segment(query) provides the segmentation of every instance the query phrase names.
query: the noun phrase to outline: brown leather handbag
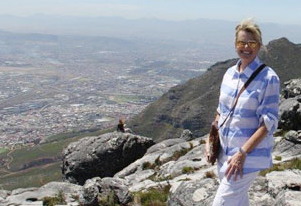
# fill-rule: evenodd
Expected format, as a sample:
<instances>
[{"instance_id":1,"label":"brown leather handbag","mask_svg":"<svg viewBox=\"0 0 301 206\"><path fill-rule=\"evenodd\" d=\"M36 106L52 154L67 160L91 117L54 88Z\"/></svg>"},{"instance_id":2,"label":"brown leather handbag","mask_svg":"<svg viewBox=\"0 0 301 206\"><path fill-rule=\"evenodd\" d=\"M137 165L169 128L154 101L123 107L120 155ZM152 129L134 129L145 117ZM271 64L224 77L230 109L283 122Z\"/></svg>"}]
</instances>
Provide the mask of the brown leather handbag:
<instances>
[{"instance_id":1,"label":"brown leather handbag","mask_svg":"<svg viewBox=\"0 0 301 206\"><path fill-rule=\"evenodd\" d=\"M243 91L244 91L251 82L260 72L260 71L267 65L263 64L261 66L257 68L257 69L250 77L240 90L236 98L233 106L228 114L224 120L221 124L219 128L216 121L214 121L211 125L211 127L209 135L209 149L207 159L207 161L213 165L216 161L218 157L220 148L220 141L219 134L218 130L224 125L227 120L233 113L238 101L238 99Z\"/></svg>"},{"instance_id":2,"label":"brown leather handbag","mask_svg":"<svg viewBox=\"0 0 301 206\"><path fill-rule=\"evenodd\" d=\"M209 137L209 152L207 161L213 165L215 162L219 154L220 145L220 141L219 136L217 123L215 120L213 123L212 121Z\"/></svg>"}]
</instances>

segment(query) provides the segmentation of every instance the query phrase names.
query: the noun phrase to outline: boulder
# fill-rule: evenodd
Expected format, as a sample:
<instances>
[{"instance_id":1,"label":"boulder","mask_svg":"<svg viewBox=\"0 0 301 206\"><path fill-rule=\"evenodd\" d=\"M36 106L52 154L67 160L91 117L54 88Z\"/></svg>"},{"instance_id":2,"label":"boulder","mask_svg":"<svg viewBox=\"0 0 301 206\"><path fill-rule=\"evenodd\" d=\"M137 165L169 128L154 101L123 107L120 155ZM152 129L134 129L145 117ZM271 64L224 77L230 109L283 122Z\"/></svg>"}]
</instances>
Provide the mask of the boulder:
<instances>
[{"instance_id":1,"label":"boulder","mask_svg":"<svg viewBox=\"0 0 301 206\"><path fill-rule=\"evenodd\" d=\"M153 140L149 138L131 134L129 133L114 132L94 137L87 137L70 144L63 152L63 160L62 171L64 179L72 183L83 185L87 179L95 177L111 177L116 173L124 168L137 159L143 156L148 148L154 144Z\"/></svg>"},{"instance_id":2,"label":"boulder","mask_svg":"<svg viewBox=\"0 0 301 206\"><path fill-rule=\"evenodd\" d=\"M283 97L280 104L279 109L279 128L285 130L285 131L292 130L300 130L301 128L301 79L293 79L289 81L284 83L285 87L283 90Z\"/></svg>"},{"instance_id":3,"label":"boulder","mask_svg":"<svg viewBox=\"0 0 301 206\"><path fill-rule=\"evenodd\" d=\"M301 128L301 104L299 98L295 97L295 98L284 99L280 104L279 109L279 128L285 130L285 131L292 130L300 130Z\"/></svg>"},{"instance_id":4,"label":"boulder","mask_svg":"<svg viewBox=\"0 0 301 206\"><path fill-rule=\"evenodd\" d=\"M99 190L99 181L102 180L98 177L94 177L96 178L88 179L86 182L83 186L83 191L79 198L80 204L84 206L95 206L99 205L98 199L98 195L100 191Z\"/></svg>"},{"instance_id":5,"label":"boulder","mask_svg":"<svg viewBox=\"0 0 301 206\"><path fill-rule=\"evenodd\" d=\"M79 200L81 205L86 206L111 205L119 204L123 205L127 205L132 199L132 197L124 181L120 179L115 178L109 178L111 177L101 179L100 177L96 177L91 179L87 180L83 187L83 192L80 196Z\"/></svg>"},{"instance_id":6,"label":"boulder","mask_svg":"<svg viewBox=\"0 0 301 206\"><path fill-rule=\"evenodd\" d=\"M292 131L287 132L284 137L282 137L280 141L276 143L273 151L273 155L274 157L276 156L281 157L281 161L285 161L290 160L294 158L300 158L301 156L301 141L300 143L301 138L300 137L301 131L296 131L290 130Z\"/></svg>"}]
</instances>

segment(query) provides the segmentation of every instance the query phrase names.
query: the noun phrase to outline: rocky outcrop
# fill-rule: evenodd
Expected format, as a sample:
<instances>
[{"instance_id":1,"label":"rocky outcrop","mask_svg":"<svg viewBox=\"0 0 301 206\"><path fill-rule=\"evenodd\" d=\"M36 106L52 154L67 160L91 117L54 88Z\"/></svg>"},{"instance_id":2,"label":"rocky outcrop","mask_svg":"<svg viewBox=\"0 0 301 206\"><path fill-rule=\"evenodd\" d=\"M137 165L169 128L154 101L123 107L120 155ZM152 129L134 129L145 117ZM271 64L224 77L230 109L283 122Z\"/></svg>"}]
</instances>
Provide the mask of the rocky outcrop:
<instances>
[{"instance_id":1,"label":"rocky outcrop","mask_svg":"<svg viewBox=\"0 0 301 206\"><path fill-rule=\"evenodd\" d=\"M150 147L145 155L121 171L114 175L114 178L120 178L125 180L131 192L135 192L154 187L158 188L169 184L171 186L175 189L183 180L192 179L202 179L206 174L206 172L210 171L214 173L216 167L208 165L204 157L204 136L188 142L181 139L169 139Z\"/></svg>"},{"instance_id":2,"label":"rocky outcrop","mask_svg":"<svg viewBox=\"0 0 301 206\"><path fill-rule=\"evenodd\" d=\"M146 191L155 188L159 189L166 186L170 187L168 201L168 205L173 206L211 205L219 183L216 172L216 166L207 163L204 157L204 139L208 136L204 136L199 138L188 141L181 139L168 139L149 148L144 156L126 167L117 173L112 177L101 178L97 177L87 180L83 186L76 185L68 183L60 183L70 185L73 190L73 196L69 194L69 189L61 187L68 198L69 203L80 204L86 206L100 205L102 201L107 201L122 205L131 205L134 198L131 194L137 192ZM300 170L285 170L283 171L272 171L265 176L259 175L250 189L249 193L251 206L266 205L296 205L295 202L301 202L301 174ZM22 189L11 191L0 191L1 196L4 200L0 203L14 202L18 203L35 199L40 200L44 197L57 194L59 189L47 191L46 188L52 188L46 185L41 188ZM291 154L296 159L301 153L301 148L296 147L293 153L288 153L290 149L276 150L273 154L274 157L279 156L283 159L273 160L278 164L286 164ZM280 144L286 145L291 143L290 138L282 137L276 137L277 142L275 149L283 147ZM79 200L75 203L74 202L75 193ZM290 133L291 136L296 133Z\"/></svg>"},{"instance_id":3,"label":"rocky outcrop","mask_svg":"<svg viewBox=\"0 0 301 206\"><path fill-rule=\"evenodd\" d=\"M84 184L86 180L95 177L112 177L117 172L144 155L147 149L154 144L152 139L127 133L115 132L97 136L84 138L76 142L70 144L63 152L63 159L62 172L65 180L74 183L82 185Z\"/></svg>"},{"instance_id":4,"label":"rocky outcrop","mask_svg":"<svg viewBox=\"0 0 301 206\"><path fill-rule=\"evenodd\" d=\"M0 205L29 205L34 202L41 201L44 199L42 198L51 197L56 197L61 192L64 197L65 201L71 203L76 203L73 205L78 205L76 201L76 197L80 195L82 192L82 188L81 186L69 183L59 182L51 182L39 188L35 188L17 189L5 194L6 198L1 197L0 199ZM3 194L3 191L0 191L0 194Z\"/></svg>"},{"instance_id":5,"label":"rocky outcrop","mask_svg":"<svg viewBox=\"0 0 301 206\"><path fill-rule=\"evenodd\" d=\"M287 82L285 82L286 87L283 90L283 97L281 101L281 103L279 107L279 115L280 119L279 124L279 128L280 128L287 131L290 130L301 130L301 79L294 79Z\"/></svg>"}]
</instances>

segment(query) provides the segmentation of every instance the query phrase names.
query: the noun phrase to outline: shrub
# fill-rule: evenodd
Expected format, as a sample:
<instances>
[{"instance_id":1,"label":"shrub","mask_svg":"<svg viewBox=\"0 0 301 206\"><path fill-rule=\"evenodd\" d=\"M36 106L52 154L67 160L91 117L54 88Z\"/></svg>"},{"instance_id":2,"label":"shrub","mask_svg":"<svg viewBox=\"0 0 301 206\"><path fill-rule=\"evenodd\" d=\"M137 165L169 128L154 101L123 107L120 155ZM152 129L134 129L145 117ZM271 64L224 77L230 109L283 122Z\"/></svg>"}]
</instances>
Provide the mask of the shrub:
<instances>
[{"instance_id":1,"label":"shrub","mask_svg":"<svg viewBox=\"0 0 301 206\"><path fill-rule=\"evenodd\" d=\"M143 170L150 169L154 169L156 166L156 164L152 164L149 162L145 162L142 164L142 168Z\"/></svg>"},{"instance_id":2,"label":"shrub","mask_svg":"<svg viewBox=\"0 0 301 206\"><path fill-rule=\"evenodd\" d=\"M216 178L216 176L214 172L212 171L207 171L205 174L205 178L212 178L212 179Z\"/></svg>"},{"instance_id":3,"label":"shrub","mask_svg":"<svg viewBox=\"0 0 301 206\"><path fill-rule=\"evenodd\" d=\"M146 192L139 192L134 195L138 205L145 206L167 206L167 200L169 193L170 185L165 186L160 188L152 188Z\"/></svg>"},{"instance_id":4,"label":"shrub","mask_svg":"<svg viewBox=\"0 0 301 206\"><path fill-rule=\"evenodd\" d=\"M186 178L184 179L179 179L178 182L183 181L187 181L192 180L190 178Z\"/></svg>"},{"instance_id":5,"label":"shrub","mask_svg":"<svg viewBox=\"0 0 301 206\"><path fill-rule=\"evenodd\" d=\"M54 197L45 197L42 199L43 203L43 206L52 206L60 204L67 204L65 200L65 197L63 191L59 191L59 193Z\"/></svg>"},{"instance_id":6,"label":"shrub","mask_svg":"<svg viewBox=\"0 0 301 206\"><path fill-rule=\"evenodd\" d=\"M103 196L99 196L98 198L99 206L119 206L118 201L117 203L117 198L114 191L111 191L110 193Z\"/></svg>"},{"instance_id":7,"label":"shrub","mask_svg":"<svg viewBox=\"0 0 301 206\"><path fill-rule=\"evenodd\" d=\"M160 156L159 156L155 159L154 164L155 162L155 166L159 166L162 165L162 161L160 161Z\"/></svg>"},{"instance_id":8,"label":"shrub","mask_svg":"<svg viewBox=\"0 0 301 206\"><path fill-rule=\"evenodd\" d=\"M274 159L278 161L281 161L282 157L280 156L275 156L275 158Z\"/></svg>"},{"instance_id":9,"label":"shrub","mask_svg":"<svg viewBox=\"0 0 301 206\"><path fill-rule=\"evenodd\" d=\"M182 173L185 174L189 174L194 172L196 170L192 167L183 167L182 169Z\"/></svg>"},{"instance_id":10,"label":"shrub","mask_svg":"<svg viewBox=\"0 0 301 206\"><path fill-rule=\"evenodd\" d=\"M186 149L188 148L183 148L180 150L178 150L173 153L173 155L170 160L172 160L176 161L182 156L183 156L191 150L191 148Z\"/></svg>"},{"instance_id":11,"label":"shrub","mask_svg":"<svg viewBox=\"0 0 301 206\"><path fill-rule=\"evenodd\" d=\"M205 144L206 142L206 140L201 139L200 141L199 139L199 144Z\"/></svg>"}]
</instances>

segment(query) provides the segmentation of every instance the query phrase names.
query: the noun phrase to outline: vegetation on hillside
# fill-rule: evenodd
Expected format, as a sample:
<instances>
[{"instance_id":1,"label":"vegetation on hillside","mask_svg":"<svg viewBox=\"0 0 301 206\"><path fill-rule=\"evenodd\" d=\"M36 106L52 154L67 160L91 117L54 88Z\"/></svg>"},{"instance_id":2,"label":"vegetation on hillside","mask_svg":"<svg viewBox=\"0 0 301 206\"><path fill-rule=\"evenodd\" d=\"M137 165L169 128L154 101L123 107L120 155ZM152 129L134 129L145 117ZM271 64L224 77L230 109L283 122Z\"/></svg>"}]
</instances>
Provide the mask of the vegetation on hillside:
<instances>
[{"instance_id":1,"label":"vegetation on hillside","mask_svg":"<svg viewBox=\"0 0 301 206\"><path fill-rule=\"evenodd\" d=\"M7 166L7 164L0 166L0 184L2 189L11 190L18 188L33 187L38 187L52 181L61 181L62 177L60 165L61 165L61 157L63 149L67 146L72 142L76 141L84 137L91 136L95 136L103 134L113 130L111 128L106 130L97 130L88 132L68 133L57 135L54 136L50 142L32 147L22 147L17 149L10 153L10 157L12 157L12 161ZM0 159L7 158L8 150L1 152L0 155ZM9 166L9 169L6 167Z\"/></svg>"}]
</instances>

